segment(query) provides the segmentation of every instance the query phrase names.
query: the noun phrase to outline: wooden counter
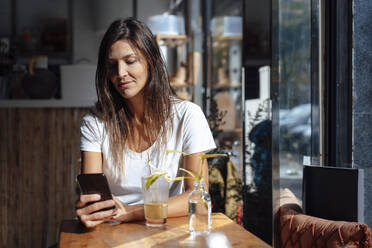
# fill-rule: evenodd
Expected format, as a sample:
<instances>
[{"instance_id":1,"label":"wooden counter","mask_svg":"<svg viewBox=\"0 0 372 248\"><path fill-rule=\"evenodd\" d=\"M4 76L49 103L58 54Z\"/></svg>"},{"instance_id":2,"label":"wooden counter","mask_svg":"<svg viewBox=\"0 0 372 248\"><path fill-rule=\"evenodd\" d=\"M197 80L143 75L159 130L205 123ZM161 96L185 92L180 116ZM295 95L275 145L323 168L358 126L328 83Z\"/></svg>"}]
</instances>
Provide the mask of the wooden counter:
<instances>
[{"instance_id":1,"label":"wooden counter","mask_svg":"<svg viewBox=\"0 0 372 248\"><path fill-rule=\"evenodd\" d=\"M168 218L166 227L162 228L150 228L145 226L144 221L121 224L113 224L105 223L100 225L93 229L88 229L84 227L76 220L67 220L63 221L61 226L59 248L76 247L173 247L245 247L270 247L269 245L240 226L221 213L216 213L212 215L212 232L206 236L191 237L188 231L188 217Z\"/></svg>"}]
</instances>

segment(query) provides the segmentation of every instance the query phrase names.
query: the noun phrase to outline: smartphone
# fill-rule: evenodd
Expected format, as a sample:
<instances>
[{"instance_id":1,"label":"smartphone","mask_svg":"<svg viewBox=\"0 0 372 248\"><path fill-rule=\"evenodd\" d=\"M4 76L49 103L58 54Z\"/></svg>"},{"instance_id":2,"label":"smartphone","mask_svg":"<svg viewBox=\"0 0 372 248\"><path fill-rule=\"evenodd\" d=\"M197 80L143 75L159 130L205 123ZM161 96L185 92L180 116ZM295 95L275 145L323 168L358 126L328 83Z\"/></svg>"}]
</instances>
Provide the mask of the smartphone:
<instances>
[{"instance_id":1,"label":"smartphone","mask_svg":"<svg viewBox=\"0 0 372 248\"><path fill-rule=\"evenodd\" d=\"M99 201L111 200L112 198L111 192L109 186L106 176L102 173L90 173L88 174L80 174L77 176L77 180L80 190L82 194L98 194L102 197ZM100 210L98 211L110 210L108 209L113 209L116 207L114 206ZM87 205L95 203L93 202L89 203Z\"/></svg>"}]
</instances>

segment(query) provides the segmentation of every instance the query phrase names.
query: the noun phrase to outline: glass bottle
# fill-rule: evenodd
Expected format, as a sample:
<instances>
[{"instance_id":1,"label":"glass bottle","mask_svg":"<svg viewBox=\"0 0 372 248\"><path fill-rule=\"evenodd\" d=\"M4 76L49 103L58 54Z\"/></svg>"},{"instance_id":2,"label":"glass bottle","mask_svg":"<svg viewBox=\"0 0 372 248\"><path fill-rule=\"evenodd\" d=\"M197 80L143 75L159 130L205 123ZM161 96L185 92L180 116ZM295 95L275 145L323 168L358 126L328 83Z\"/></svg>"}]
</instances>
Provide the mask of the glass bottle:
<instances>
[{"instance_id":1,"label":"glass bottle","mask_svg":"<svg viewBox=\"0 0 372 248\"><path fill-rule=\"evenodd\" d=\"M189 212L189 232L194 235L206 234L210 232L211 228L211 198L208 192L204 188L204 181L194 181L194 187L193 191L189 194L188 198Z\"/></svg>"}]
</instances>

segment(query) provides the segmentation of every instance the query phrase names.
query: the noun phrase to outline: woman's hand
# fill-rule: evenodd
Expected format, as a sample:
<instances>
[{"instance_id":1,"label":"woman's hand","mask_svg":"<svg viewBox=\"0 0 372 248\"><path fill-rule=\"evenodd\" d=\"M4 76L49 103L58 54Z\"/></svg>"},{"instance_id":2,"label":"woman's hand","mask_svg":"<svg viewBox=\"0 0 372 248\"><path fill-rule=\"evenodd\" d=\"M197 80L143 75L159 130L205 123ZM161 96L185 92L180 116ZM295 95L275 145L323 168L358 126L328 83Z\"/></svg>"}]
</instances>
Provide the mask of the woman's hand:
<instances>
[{"instance_id":1,"label":"woman's hand","mask_svg":"<svg viewBox=\"0 0 372 248\"><path fill-rule=\"evenodd\" d=\"M122 222L128 222L136 220L140 220L144 219L144 212L143 205L139 204L140 205L127 205L122 203L117 197L113 196L113 199L115 203L116 207L116 211L115 215L112 219Z\"/></svg>"},{"instance_id":2,"label":"woman's hand","mask_svg":"<svg viewBox=\"0 0 372 248\"><path fill-rule=\"evenodd\" d=\"M112 219L116 214L117 209L113 209L102 211L102 209L110 207L115 206L115 202L113 200L109 200L98 202L96 201L100 200L100 194L93 194L85 195L81 194L79 200L76 204L76 214L84 225L89 228L95 227L105 221ZM86 204L93 202L95 202L89 205Z\"/></svg>"}]
</instances>

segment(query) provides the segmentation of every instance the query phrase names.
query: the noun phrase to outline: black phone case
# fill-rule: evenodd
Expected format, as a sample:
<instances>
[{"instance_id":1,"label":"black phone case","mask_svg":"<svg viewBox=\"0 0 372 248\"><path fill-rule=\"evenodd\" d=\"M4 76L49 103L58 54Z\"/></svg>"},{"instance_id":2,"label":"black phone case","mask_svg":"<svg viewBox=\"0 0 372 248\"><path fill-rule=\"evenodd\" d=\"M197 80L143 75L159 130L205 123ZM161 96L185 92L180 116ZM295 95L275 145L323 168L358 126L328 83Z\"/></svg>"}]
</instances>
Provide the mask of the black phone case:
<instances>
[{"instance_id":1,"label":"black phone case","mask_svg":"<svg viewBox=\"0 0 372 248\"><path fill-rule=\"evenodd\" d=\"M83 194L97 194L101 195L101 199L99 201L111 200L112 198L111 192L106 177L103 173L95 173L93 174L79 174L77 177L78 184L81 192ZM111 208L107 208L100 210L100 211L112 209L115 207L109 207Z\"/></svg>"}]
</instances>

